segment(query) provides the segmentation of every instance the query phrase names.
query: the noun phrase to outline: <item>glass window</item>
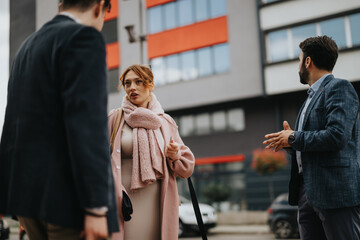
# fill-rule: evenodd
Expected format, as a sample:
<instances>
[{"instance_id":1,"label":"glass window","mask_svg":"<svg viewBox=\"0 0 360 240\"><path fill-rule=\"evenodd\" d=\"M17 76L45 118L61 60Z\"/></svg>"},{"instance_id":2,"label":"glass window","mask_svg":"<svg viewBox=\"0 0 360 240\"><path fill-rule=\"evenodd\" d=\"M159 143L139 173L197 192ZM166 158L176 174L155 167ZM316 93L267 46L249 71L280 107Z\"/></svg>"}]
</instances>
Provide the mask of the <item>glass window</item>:
<instances>
[{"instance_id":1,"label":"glass window","mask_svg":"<svg viewBox=\"0 0 360 240\"><path fill-rule=\"evenodd\" d=\"M199 76L207 76L212 74L213 72L212 61L212 57L211 50L208 46L207 48L203 48L196 51L197 60L198 62L198 66Z\"/></svg>"},{"instance_id":2,"label":"glass window","mask_svg":"<svg viewBox=\"0 0 360 240\"><path fill-rule=\"evenodd\" d=\"M300 42L301 42L307 38L316 36L316 24L314 23L310 24L309 24L292 28L293 43L292 43L294 54L295 57L297 58L300 54L301 51L299 47Z\"/></svg>"},{"instance_id":3,"label":"glass window","mask_svg":"<svg viewBox=\"0 0 360 240\"><path fill-rule=\"evenodd\" d=\"M214 68L216 73L223 73L229 71L230 67L230 63L229 48L228 44L218 44L220 45L216 45L213 47L214 53Z\"/></svg>"},{"instance_id":4,"label":"glass window","mask_svg":"<svg viewBox=\"0 0 360 240\"><path fill-rule=\"evenodd\" d=\"M352 44L353 46L360 45L360 13L358 13L349 16L350 21L350 25L352 40Z\"/></svg>"},{"instance_id":5,"label":"glass window","mask_svg":"<svg viewBox=\"0 0 360 240\"><path fill-rule=\"evenodd\" d=\"M163 24L162 26L163 21L162 10L162 6L158 6L150 8L149 8L147 12L148 16L148 32L151 33L149 34L163 31Z\"/></svg>"},{"instance_id":6,"label":"glass window","mask_svg":"<svg viewBox=\"0 0 360 240\"><path fill-rule=\"evenodd\" d=\"M110 93L117 92L118 92L118 88L120 85L119 77L119 73L118 68L116 68L108 71L108 81L109 91Z\"/></svg>"},{"instance_id":7,"label":"glass window","mask_svg":"<svg viewBox=\"0 0 360 240\"><path fill-rule=\"evenodd\" d=\"M243 109L239 108L235 109L233 109L228 111L228 122L229 128L233 131L240 131L245 129L245 118Z\"/></svg>"},{"instance_id":8,"label":"glass window","mask_svg":"<svg viewBox=\"0 0 360 240\"><path fill-rule=\"evenodd\" d=\"M227 11L226 8L226 1L224 0L210 0L210 14L212 18L213 18L225 15Z\"/></svg>"},{"instance_id":9,"label":"glass window","mask_svg":"<svg viewBox=\"0 0 360 240\"><path fill-rule=\"evenodd\" d=\"M190 24L194 22L193 11L192 1L190 0L178 0L177 2L178 6L179 26L189 25Z\"/></svg>"},{"instance_id":10,"label":"glass window","mask_svg":"<svg viewBox=\"0 0 360 240\"><path fill-rule=\"evenodd\" d=\"M339 18L331 19L326 21L320 22L321 32L322 35L326 35L333 38L333 39L337 44L340 50L340 48L342 48L346 47L346 46L345 23L344 18L345 17L341 17Z\"/></svg>"},{"instance_id":11,"label":"glass window","mask_svg":"<svg viewBox=\"0 0 360 240\"><path fill-rule=\"evenodd\" d=\"M151 60L150 65L151 63L152 70L154 77L154 84L157 86L162 85L166 83L165 74L165 65L163 56L158 58L155 58Z\"/></svg>"},{"instance_id":12,"label":"glass window","mask_svg":"<svg viewBox=\"0 0 360 240\"><path fill-rule=\"evenodd\" d=\"M163 5L164 9L164 25L165 23L164 30L169 29L177 27L176 14L176 3L174 2L173 2Z\"/></svg>"},{"instance_id":13,"label":"glass window","mask_svg":"<svg viewBox=\"0 0 360 240\"><path fill-rule=\"evenodd\" d=\"M181 78L184 80L188 80L195 79L197 76L197 72L195 58L195 52L193 51L187 51L189 52L184 52L180 54L180 55L182 70L181 72L182 74Z\"/></svg>"},{"instance_id":14,"label":"glass window","mask_svg":"<svg viewBox=\"0 0 360 240\"><path fill-rule=\"evenodd\" d=\"M212 126L214 131L225 131L226 129L227 124L226 123L226 115L225 111L217 111L212 114Z\"/></svg>"},{"instance_id":15,"label":"glass window","mask_svg":"<svg viewBox=\"0 0 360 240\"><path fill-rule=\"evenodd\" d=\"M194 134L194 129L195 131L194 124L194 120L192 115L187 115L189 116L182 116L180 119L180 134L183 136L188 136Z\"/></svg>"},{"instance_id":16,"label":"glass window","mask_svg":"<svg viewBox=\"0 0 360 240\"><path fill-rule=\"evenodd\" d=\"M208 0L195 0L195 17L196 21L202 21L208 19L209 19L209 11Z\"/></svg>"},{"instance_id":17,"label":"glass window","mask_svg":"<svg viewBox=\"0 0 360 240\"><path fill-rule=\"evenodd\" d=\"M170 55L165 58L166 74L166 82L174 82L179 81L181 76L180 69L179 61L179 57L176 53L175 55Z\"/></svg>"},{"instance_id":18,"label":"glass window","mask_svg":"<svg viewBox=\"0 0 360 240\"><path fill-rule=\"evenodd\" d=\"M284 30L276 31L272 32L268 34L268 41L269 45L268 50L268 55L269 53L268 60L271 62L284 60L288 59L289 56L287 46L287 31L285 28Z\"/></svg>"},{"instance_id":19,"label":"glass window","mask_svg":"<svg viewBox=\"0 0 360 240\"><path fill-rule=\"evenodd\" d=\"M208 113L205 113L197 115L195 120L196 124L196 133L199 135L209 134L211 129L210 128L210 114Z\"/></svg>"}]
</instances>

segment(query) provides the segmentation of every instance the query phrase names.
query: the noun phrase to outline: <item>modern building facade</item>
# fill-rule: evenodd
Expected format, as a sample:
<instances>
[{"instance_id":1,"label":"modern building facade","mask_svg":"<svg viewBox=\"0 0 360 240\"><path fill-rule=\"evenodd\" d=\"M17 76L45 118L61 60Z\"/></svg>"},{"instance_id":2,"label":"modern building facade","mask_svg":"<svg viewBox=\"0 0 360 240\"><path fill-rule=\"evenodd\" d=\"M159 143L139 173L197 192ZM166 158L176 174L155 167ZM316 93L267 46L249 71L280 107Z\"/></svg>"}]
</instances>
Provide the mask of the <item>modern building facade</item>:
<instances>
[{"instance_id":1,"label":"modern building facade","mask_svg":"<svg viewBox=\"0 0 360 240\"><path fill-rule=\"evenodd\" d=\"M175 118L184 141L193 151L196 156L196 169L193 177L199 197L203 201L207 201L202 191L216 185L229 191L226 209L264 209L270 204L269 191L269 181L273 181L275 195L287 191L289 172L289 167L270 176L257 175L250 167L253 150L263 147L262 142L266 133L282 130L282 120L287 120L294 127L297 113L306 97L307 86L301 85L298 78L298 44L307 37L326 34L334 38L340 48L340 54L334 73L338 77L350 80L359 93L360 90L360 54L360 2L356 0L339 1L335 0L139 0L111 0L112 10L106 17L103 33L107 46L107 57L109 72L109 110L120 106L124 93L119 87L118 79L122 71L129 65L136 63L151 64L155 76L156 94L166 111ZM39 28L57 12L58 0L12 0L10 4L10 60L11 62L20 43L32 32ZM179 189L186 196L186 186L179 180Z\"/></svg>"}]
</instances>

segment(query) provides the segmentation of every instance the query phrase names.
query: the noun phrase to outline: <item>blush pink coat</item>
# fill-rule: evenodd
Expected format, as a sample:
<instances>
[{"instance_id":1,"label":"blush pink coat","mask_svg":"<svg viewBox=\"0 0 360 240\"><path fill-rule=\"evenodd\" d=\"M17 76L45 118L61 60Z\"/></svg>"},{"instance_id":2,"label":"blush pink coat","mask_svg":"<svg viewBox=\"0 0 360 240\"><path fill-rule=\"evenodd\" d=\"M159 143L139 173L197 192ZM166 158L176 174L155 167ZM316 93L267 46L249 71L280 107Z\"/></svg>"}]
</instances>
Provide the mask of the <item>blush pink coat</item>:
<instances>
[{"instance_id":1,"label":"blush pink coat","mask_svg":"<svg viewBox=\"0 0 360 240\"><path fill-rule=\"evenodd\" d=\"M165 143L165 148L169 144L171 136L179 146L178 159L174 160L167 158L167 166L164 177L161 181L161 240L174 240L178 239L178 226L179 222L178 211L180 203L177 187L176 177L186 178L190 177L194 169L195 159L191 151L183 142L179 135L178 128L175 122L167 113L162 116L163 121L161 130ZM119 214L120 232L112 234L112 240L124 240L124 220L121 212L122 194L122 190L125 190L121 182L121 134L124 123L124 118L122 114L120 125L114 141L114 148L111 155L112 168L115 184ZM108 116L109 130L109 137L111 134L119 109L111 111ZM164 149L165 154L166 149Z\"/></svg>"}]
</instances>

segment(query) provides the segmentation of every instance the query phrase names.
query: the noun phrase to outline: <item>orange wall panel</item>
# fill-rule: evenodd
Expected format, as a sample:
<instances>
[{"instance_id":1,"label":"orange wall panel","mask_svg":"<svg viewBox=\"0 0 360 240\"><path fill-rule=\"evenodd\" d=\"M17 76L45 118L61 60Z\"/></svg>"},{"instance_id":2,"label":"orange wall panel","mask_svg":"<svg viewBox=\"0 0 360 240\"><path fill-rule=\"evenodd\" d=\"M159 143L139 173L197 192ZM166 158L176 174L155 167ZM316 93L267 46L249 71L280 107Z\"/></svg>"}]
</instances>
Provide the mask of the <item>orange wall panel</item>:
<instances>
[{"instance_id":1,"label":"orange wall panel","mask_svg":"<svg viewBox=\"0 0 360 240\"><path fill-rule=\"evenodd\" d=\"M104 21L107 21L115 19L118 17L118 0L110 0L111 6L111 10L112 11L108 12L106 10L105 15Z\"/></svg>"},{"instance_id":2,"label":"orange wall panel","mask_svg":"<svg viewBox=\"0 0 360 240\"><path fill-rule=\"evenodd\" d=\"M160 5L171 2L175 1L177 0L147 0L146 3L147 8L153 7L159 5Z\"/></svg>"},{"instance_id":3,"label":"orange wall panel","mask_svg":"<svg viewBox=\"0 0 360 240\"><path fill-rule=\"evenodd\" d=\"M147 35L148 47L148 56L150 59L162 56L164 56L190 50L192 50L217 44L224 43L228 41L228 36L227 17L223 16L218 18L212 19L186 26L177 28L154 34Z\"/></svg>"},{"instance_id":4,"label":"orange wall panel","mask_svg":"<svg viewBox=\"0 0 360 240\"><path fill-rule=\"evenodd\" d=\"M245 155L241 154L239 155L221 156L205 158L196 158L195 163L195 165L216 164L225 163L237 162L241 162L245 160Z\"/></svg>"},{"instance_id":5,"label":"orange wall panel","mask_svg":"<svg viewBox=\"0 0 360 240\"><path fill-rule=\"evenodd\" d=\"M114 42L106 45L106 55L107 65L108 69L112 69L116 68L120 66L120 47L118 42Z\"/></svg>"}]
</instances>

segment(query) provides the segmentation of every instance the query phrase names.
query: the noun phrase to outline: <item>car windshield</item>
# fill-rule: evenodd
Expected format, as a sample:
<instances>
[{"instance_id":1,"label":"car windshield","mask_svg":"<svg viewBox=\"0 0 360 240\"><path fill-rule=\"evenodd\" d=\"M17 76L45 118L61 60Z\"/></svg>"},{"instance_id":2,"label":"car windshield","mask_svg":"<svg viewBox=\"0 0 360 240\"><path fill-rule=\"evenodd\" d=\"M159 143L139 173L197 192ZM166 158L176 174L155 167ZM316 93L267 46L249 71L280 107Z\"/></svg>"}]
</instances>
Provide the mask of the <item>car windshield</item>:
<instances>
[{"instance_id":1,"label":"car windshield","mask_svg":"<svg viewBox=\"0 0 360 240\"><path fill-rule=\"evenodd\" d=\"M280 202L288 202L288 194L286 193L284 194L282 194L277 197L274 202L277 202L275 203Z\"/></svg>"},{"instance_id":2,"label":"car windshield","mask_svg":"<svg viewBox=\"0 0 360 240\"><path fill-rule=\"evenodd\" d=\"M186 198L182 196L179 196L180 198L181 203L191 203L191 201Z\"/></svg>"}]
</instances>

